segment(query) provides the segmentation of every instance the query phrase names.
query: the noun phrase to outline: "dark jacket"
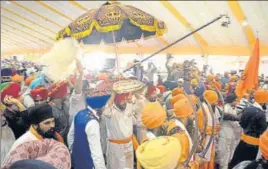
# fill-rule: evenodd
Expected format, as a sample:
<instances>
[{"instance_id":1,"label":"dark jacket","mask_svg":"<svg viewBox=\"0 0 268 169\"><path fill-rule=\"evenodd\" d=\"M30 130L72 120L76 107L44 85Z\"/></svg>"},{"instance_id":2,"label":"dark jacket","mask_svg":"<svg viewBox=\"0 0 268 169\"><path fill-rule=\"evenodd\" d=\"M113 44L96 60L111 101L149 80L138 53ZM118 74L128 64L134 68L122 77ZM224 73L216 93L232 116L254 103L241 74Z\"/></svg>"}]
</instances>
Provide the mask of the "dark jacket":
<instances>
[{"instance_id":1,"label":"dark jacket","mask_svg":"<svg viewBox=\"0 0 268 169\"><path fill-rule=\"evenodd\" d=\"M20 112L16 112L16 113L9 111L11 110L5 109L4 112L4 116L6 119L10 128L11 128L14 134L16 139L17 139L25 133L28 129L27 120L26 115L27 117L27 110Z\"/></svg>"}]
</instances>

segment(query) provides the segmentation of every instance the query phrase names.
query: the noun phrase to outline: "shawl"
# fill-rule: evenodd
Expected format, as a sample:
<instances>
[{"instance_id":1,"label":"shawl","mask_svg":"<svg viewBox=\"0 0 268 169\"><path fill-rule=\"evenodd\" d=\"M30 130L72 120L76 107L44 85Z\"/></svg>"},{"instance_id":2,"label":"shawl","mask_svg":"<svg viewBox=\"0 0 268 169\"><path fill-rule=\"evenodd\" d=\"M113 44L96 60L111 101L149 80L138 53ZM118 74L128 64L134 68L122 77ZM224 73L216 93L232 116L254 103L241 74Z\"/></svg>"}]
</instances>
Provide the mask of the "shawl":
<instances>
[{"instance_id":1,"label":"shawl","mask_svg":"<svg viewBox=\"0 0 268 169\"><path fill-rule=\"evenodd\" d=\"M70 169L71 167L71 163L69 151L65 145L59 142L52 139L42 139L44 140L39 140L31 141L24 143L16 147L16 149L12 150L6 158L3 164L2 169L7 169L14 163L21 160L29 159L33 159L43 161L48 163L54 166L55 168L60 169Z\"/></svg>"}]
</instances>

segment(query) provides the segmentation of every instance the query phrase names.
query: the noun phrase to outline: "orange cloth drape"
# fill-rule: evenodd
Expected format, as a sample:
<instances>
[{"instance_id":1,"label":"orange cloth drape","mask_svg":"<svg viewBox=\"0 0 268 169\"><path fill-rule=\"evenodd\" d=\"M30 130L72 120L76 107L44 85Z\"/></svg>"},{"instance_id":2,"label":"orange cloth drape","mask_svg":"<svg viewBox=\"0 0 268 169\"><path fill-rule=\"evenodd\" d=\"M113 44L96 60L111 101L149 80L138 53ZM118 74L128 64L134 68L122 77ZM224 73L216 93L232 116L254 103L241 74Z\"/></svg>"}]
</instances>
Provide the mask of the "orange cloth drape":
<instances>
[{"instance_id":1,"label":"orange cloth drape","mask_svg":"<svg viewBox=\"0 0 268 169\"><path fill-rule=\"evenodd\" d=\"M211 156L211 160L208 162L204 164L205 165L199 168L203 169L214 169L215 167L215 146L213 143L212 147Z\"/></svg>"},{"instance_id":2,"label":"orange cloth drape","mask_svg":"<svg viewBox=\"0 0 268 169\"><path fill-rule=\"evenodd\" d=\"M238 98L242 98L244 95L248 90L257 89L258 87L258 76L259 68L260 56L259 39L257 39L255 45L252 55L248 61L241 78L237 85L235 92L238 97Z\"/></svg>"}]
</instances>

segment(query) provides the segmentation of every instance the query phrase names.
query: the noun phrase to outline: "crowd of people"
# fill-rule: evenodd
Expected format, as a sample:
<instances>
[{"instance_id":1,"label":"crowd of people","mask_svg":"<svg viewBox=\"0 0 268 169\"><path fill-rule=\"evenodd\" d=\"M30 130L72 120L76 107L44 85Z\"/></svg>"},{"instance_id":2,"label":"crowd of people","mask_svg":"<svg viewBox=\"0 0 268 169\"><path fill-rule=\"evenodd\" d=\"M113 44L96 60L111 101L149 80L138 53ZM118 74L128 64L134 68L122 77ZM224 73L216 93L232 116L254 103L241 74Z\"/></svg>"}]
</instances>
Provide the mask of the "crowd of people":
<instances>
[{"instance_id":1,"label":"crowd of people","mask_svg":"<svg viewBox=\"0 0 268 169\"><path fill-rule=\"evenodd\" d=\"M243 97L237 96L235 90L241 75L234 71L226 72L222 74L211 74L197 69L192 61L170 65L170 54L167 58L167 78L159 74L157 80L153 79L157 73L157 68L153 63L149 63L148 70L144 71L140 62L136 60L128 66L135 66L126 73L115 76L106 71L96 74L86 72L79 60L76 61L76 71L67 78L59 81L53 81L46 74L43 66L30 62L21 62L14 60L2 60L1 79L1 169L8 169L115 169L178 169L182 168L201 169L268 169L268 132L267 128L268 114L268 91L264 88L260 88L247 92ZM115 91L112 85L106 94L92 95L92 90L96 91L98 84L125 81L131 86L131 83L142 82L142 88L128 92L120 92L120 88ZM268 84L268 79L262 78L262 84Z\"/></svg>"}]
</instances>

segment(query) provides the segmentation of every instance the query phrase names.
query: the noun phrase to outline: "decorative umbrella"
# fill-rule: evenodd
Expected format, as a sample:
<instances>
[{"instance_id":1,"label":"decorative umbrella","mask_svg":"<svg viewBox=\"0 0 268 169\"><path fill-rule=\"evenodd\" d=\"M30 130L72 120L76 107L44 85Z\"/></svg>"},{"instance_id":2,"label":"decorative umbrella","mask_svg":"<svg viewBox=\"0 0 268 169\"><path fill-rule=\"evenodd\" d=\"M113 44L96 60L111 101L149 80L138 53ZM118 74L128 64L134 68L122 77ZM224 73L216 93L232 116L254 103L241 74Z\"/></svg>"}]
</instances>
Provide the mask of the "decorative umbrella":
<instances>
[{"instance_id":1,"label":"decorative umbrella","mask_svg":"<svg viewBox=\"0 0 268 169\"><path fill-rule=\"evenodd\" d=\"M107 44L120 42L125 41L132 41L137 40L143 38L148 38L156 35L161 36L166 31L166 27L164 22L158 20L151 15L143 11L132 6L127 5L123 5L118 2L107 2L97 9L92 9L78 18L73 22L63 29L58 33L56 39L58 40L69 37L72 37L77 39L85 44L100 44L102 41Z\"/></svg>"}]
</instances>

